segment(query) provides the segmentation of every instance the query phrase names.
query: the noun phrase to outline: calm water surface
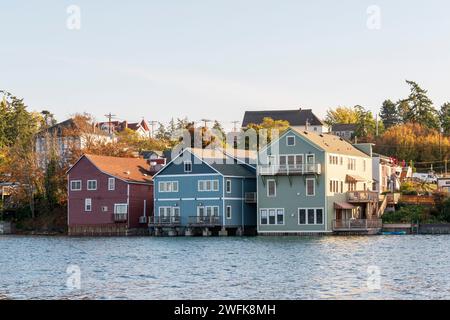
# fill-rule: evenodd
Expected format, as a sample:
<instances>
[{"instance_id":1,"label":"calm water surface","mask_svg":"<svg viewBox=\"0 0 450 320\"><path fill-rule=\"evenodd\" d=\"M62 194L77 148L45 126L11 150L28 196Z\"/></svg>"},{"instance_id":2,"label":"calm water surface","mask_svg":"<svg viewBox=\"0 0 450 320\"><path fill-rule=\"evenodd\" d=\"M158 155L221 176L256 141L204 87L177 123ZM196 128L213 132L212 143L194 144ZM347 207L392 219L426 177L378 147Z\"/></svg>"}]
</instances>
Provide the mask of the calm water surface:
<instances>
[{"instance_id":1,"label":"calm water surface","mask_svg":"<svg viewBox=\"0 0 450 320\"><path fill-rule=\"evenodd\" d=\"M356 237L290 238L132 238L83 238L0 236L0 297L15 299L397 299L450 299L450 236L390 236ZM78 265L81 271L81 290L72 290L65 285L69 276L66 272L69 265ZM369 266L379 266L381 273L381 290L369 290L367 284Z\"/></svg>"}]
</instances>

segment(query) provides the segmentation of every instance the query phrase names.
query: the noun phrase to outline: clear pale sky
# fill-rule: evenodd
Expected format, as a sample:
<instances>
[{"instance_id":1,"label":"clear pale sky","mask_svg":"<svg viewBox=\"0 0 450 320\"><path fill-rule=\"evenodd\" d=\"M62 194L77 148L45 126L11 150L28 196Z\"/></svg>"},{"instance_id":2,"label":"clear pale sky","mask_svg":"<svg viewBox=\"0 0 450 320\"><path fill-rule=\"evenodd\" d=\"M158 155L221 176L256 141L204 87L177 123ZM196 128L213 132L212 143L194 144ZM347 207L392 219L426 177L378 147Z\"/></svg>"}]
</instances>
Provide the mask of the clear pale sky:
<instances>
[{"instance_id":1,"label":"clear pale sky","mask_svg":"<svg viewBox=\"0 0 450 320\"><path fill-rule=\"evenodd\" d=\"M192 120L207 118L220 120L228 128L233 120L241 120L245 109L266 109L311 108L321 117L329 107L361 104L377 111L384 98L396 100L409 94L404 79L415 80L425 88L437 106L450 99L450 1L420 1L407 0L385 1L346 0L338 1L193 0L125 1L75 0L71 1L53 0L0 0L0 87L24 98L32 110L49 109L60 121L76 112L91 112L101 121L105 113L112 112L120 118L135 121L141 118L166 122L172 117L188 116ZM69 15L66 11L69 5L77 5L81 10L81 30L69 30L66 25ZM367 8L376 4L381 10L381 29L375 30L367 28Z\"/></svg>"}]
</instances>

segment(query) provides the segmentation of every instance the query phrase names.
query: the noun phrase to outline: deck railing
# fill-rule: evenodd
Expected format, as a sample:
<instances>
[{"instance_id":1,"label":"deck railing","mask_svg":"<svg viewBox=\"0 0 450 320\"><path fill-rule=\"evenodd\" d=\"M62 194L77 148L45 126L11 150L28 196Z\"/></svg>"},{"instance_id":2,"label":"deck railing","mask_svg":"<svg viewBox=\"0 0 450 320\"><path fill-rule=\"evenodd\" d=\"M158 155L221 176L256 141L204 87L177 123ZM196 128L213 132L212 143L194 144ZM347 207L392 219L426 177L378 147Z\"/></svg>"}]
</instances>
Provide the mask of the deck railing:
<instances>
[{"instance_id":1,"label":"deck railing","mask_svg":"<svg viewBox=\"0 0 450 320\"><path fill-rule=\"evenodd\" d=\"M245 195L245 203L256 203L257 201L257 196L256 192L246 192Z\"/></svg>"},{"instance_id":2,"label":"deck railing","mask_svg":"<svg viewBox=\"0 0 450 320\"><path fill-rule=\"evenodd\" d=\"M149 218L149 225L154 225L165 226L163 225L171 226L180 225L181 222L180 217L181 216L154 216Z\"/></svg>"},{"instance_id":3,"label":"deck railing","mask_svg":"<svg viewBox=\"0 0 450 320\"><path fill-rule=\"evenodd\" d=\"M378 229L382 228L382 220L380 219L350 219L346 220L333 220L333 230L359 230Z\"/></svg>"},{"instance_id":4,"label":"deck railing","mask_svg":"<svg viewBox=\"0 0 450 320\"><path fill-rule=\"evenodd\" d=\"M127 220L127 214L125 213L114 213L114 221L117 222L126 222Z\"/></svg>"},{"instance_id":5,"label":"deck railing","mask_svg":"<svg viewBox=\"0 0 450 320\"><path fill-rule=\"evenodd\" d=\"M349 191L347 194L348 201L351 202L378 202L379 200L379 195L377 192L371 191Z\"/></svg>"},{"instance_id":6,"label":"deck railing","mask_svg":"<svg viewBox=\"0 0 450 320\"><path fill-rule=\"evenodd\" d=\"M189 219L189 225L198 226L218 226L222 225L222 220L220 216L190 216Z\"/></svg>"},{"instance_id":7,"label":"deck railing","mask_svg":"<svg viewBox=\"0 0 450 320\"><path fill-rule=\"evenodd\" d=\"M258 166L258 174L267 176L284 175L293 175L316 174L321 174L321 163L313 163L311 164L287 165L262 165Z\"/></svg>"}]
</instances>

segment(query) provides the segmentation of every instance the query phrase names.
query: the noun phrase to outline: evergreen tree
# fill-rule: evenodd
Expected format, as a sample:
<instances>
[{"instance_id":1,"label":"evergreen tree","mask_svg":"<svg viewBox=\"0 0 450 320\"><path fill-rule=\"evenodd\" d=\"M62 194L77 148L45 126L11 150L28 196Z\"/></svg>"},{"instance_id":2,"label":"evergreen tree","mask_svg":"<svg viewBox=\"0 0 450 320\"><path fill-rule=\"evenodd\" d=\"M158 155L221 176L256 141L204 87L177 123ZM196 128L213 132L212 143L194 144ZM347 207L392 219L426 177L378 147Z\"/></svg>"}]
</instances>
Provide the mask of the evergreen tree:
<instances>
[{"instance_id":1,"label":"evergreen tree","mask_svg":"<svg viewBox=\"0 0 450 320\"><path fill-rule=\"evenodd\" d=\"M163 123L159 123L159 127L155 135L156 139L161 140L168 140L170 137L166 128Z\"/></svg>"},{"instance_id":2,"label":"evergreen tree","mask_svg":"<svg viewBox=\"0 0 450 320\"><path fill-rule=\"evenodd\" d=\"M440 120L441 126L445 135L450 135L450 102L446 102L441 106L440 113Z\"/></svg>"},{"instance_id":3,"label":"evergreen tree","mask_svg":"<svg viewBox=\"0 0 450 320\"><path fill-rule=\"evenodd\" d=\"M439 121L437 116L437 112L433 106L433 102L431 100L427 95L427 90L422 89L416 82L410 81L408 80L406 81L410 88L411 91L409 96L406 100L408 107L405 114L405 118L406 122L419 123L423 125L428 128L435 129L439 129Z\"/></svg>"},{"instance_id":4,"label":"evergreen tree","mask_svg":"<svg viewBox=\"0 0 450 320\"><path fill-rule=\"evenodd\" d=\"M216 134L219 134L222 141L225 141L226 137L225 131L221 124L221 123L216 120L215 120L214 124L212 128L216 131Z\"/></svg>"},{"instance_id":5,"label":"evergreen tree","mask_svg":"<svg viewBox=\"0 0 450 320\"><path fill-rule=\"evenodd\" d=\"M397 106L395 103L388 99L383 102L381 107L380 116L381 119L385 128L387 129L400 123L400 118Z\"/></svg>"}]
</instances>

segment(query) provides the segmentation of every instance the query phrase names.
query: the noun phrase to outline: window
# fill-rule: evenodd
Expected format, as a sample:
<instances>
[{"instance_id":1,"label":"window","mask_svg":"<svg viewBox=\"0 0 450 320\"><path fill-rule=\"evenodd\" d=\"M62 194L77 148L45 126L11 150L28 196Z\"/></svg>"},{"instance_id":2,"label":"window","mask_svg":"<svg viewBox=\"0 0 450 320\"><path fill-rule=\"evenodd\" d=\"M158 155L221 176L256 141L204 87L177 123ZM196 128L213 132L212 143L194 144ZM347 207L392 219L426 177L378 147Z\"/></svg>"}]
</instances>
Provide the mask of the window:
<instances>
[{"instance_id":1,"label":"window","mask_svg":"<svg viewBox=\"0 0 450 320\"><path fill-rule=\"evenodd\" d=\"M71 191L81 191L82 189L82 184L81 180L72 180L70 184Z\"/></svg>"},{"instance_id":2,"label":"window","mask_svg":"<svg viewBox=\"0 0 450 320\"><path fill-rule=\"evenodd\" d=\"M338 165L339 163L339 158L338 156L330 155L329 158L329 163L333 165Z\"/></svg>"},{"instance_id":3,"label":"window","mask_svg":"<svg viewBox=\"0 0 450 320\"><path fill-rule=\"evenodd\" d=\"M178 190L179 184L178 186L178 181L163 181L159 182L159 192L178 192Z\"/></svg>"},{"instance_id":4,"label":"window","mask_svg":"<svg viewBox=\"0 0 450 320\"><path fill-rule=\"evenodd\" d=\"M219 180L199 180L198 183L198 191L202 192L213 191L219 191Z\"/></svg>"},{"instance_id":5,"label":"window","mask_svg":"<svg viewBox=\"0 0 450 320\"><path fill-rule=\"evenodd\" d=\"M363 160L363 170L365 173L366 169L366 160Z\"/></svg>"},{"instance_id":6,"label":"window","mask_svg":"<svg viewBox=\"0 0 450 320\"><path fill-rule=\"evenodd\" d=\"M299 209L299 224L301 225L305 225L306 223L306 210L304 209Z\"/></svg>"},{"instance_id":7,"label":"window","mask_svg":"<svg viewBox=\"0 0 450 320\"><path fill-rule=\"evenodd\" d=\"M87 212L91 212L92 210L92 199L88 198L86 198L85 201L85 211Z\"/></svg>"},{"instance_id":8,"label":"window","mask_svg":"<svg viewBox=\"0 0 450 320\"><path fill-rule=\"evenodd\" d=\"M232 184L231 180L226 180L226 191L227 193L231 193L231 188Z\"/></svg>"},{"instance_id":9,"label":"window","mask_svg":"<svg viewBox=\"0 0 450 320\"><path fill-rule=\"evenodd\" d=\"M301 225L323 225L324 221L324 212L323 208L299 208L298 211L298 224Z\"/></svg>"},{"instance_id":10,"label":"window","mask_svg":"<svg viewBox=\"0 0 450 320\"><path fill-rule=\"evenodd\" d=\"M226 217L227 219L231 219L232 217L232 208L231 206L227 206L226 209Z\"/></svg>"},{"instance_id":11,"label":"window","mask_svg":"<svg viewBox=\"0 0 450 320\"><path fill-rule=\"evenodd\" d=\"M315 210L313 209L308 209L307 212L307 224L315 224Z\"/></svg>"},{"instance_id":12,"label":"window","mask_svg":"<svg viewBox=\"0 0 450 320\"><path fill-rule=\"evenodd\" d=\"M276 210L274 209L269 209L269 224L271 225L275 225L276 223Z\"/></svg>"},{"instance_id":13,"label":"window","mask_svg":"<svg viewBox=\"0 0 450 320\"><path fill-rule=\"evenodd\" d=\"M184 172L188 173L191 172L192 172L192 162L190 161L185 161L184 164Z\"/></svg>"},{"instance_id":14,"label":"window","mask_svg":"<svg viewBox=\"0 0 450 320\"><path fill-rule=\"evenodd\" d=\"M316 224L323 224L323 209L316 209Z\"/></svg>"},{"instance_id":15,"label":"window","mask_svg":"<svg viewBox=\"0 0 450 320\"><path fill-rule=\"evenodd\" d=\"M343 193L344 193L344 183L342 180L340 183L340 192Z\"/></svg>"},{"instance_id":16,"label":"window","mask_svg":"<svg viewBox=\"0 0 450 320\"><path fill-rule=\"evenodd\" d=\"M263 225L267 225L268 223L268 213L266 209L262 209L260 212L260 224Z\"/></svg>"},{"instance_id":17,"label":"window","mask_svg":"<svg viewBox=\"0 0 450 320\"><path fill-rule=\"evenodd\" d=\"M260 212L260 224L263 225L283 225L284 223L284 209L274 209L270 208L272 209L261 209Z\"/></svg>"},{"instance_id":18,"label":"window","mask_svg":"<svg viewBox=\"0 0 450 320\"><path fill-rule=\"evenodd\" d=\"M315 196L315 179L309 178L307 179L306 180L306 195L309 196Z\"/></svg>"},{"instance_id":19,"label":"window","mask_svg":"<svg viewBox=\"0 0 450 320\"><path fill-rule=\"evenodd\" d=\"M114 213L117 214L127 214L128 212L128 205L126 204L115 204L114 209Z\"/></svg>"},{"instance_id":20,"label":"window","mask_svg":"<svg viewBox=\"0 0 450 320\"><path fill-rule=\"evenodd\" d=\"M287 136L286 139L287 146L295 146L295 137L293 136Z\"/></svg>"},{"instance_id":21,"label":"window","mask_svg":"<svg viewBox=\"0 0 450 320\"><path fill-rule=\"evenodd\" d=\"M352 158L348 158L348 170L354 170L352 171L356 170L356 159Z\"/></svg>"},{"instance_id":22,"label":"window","mask_svg":"<svg viewBox=\"0 0 450 320\"><path fill-rule=\"evenodd\" d=\"M111 191L115 190L115 178L108 178L108 190Z\"/></svg>"},{"instance_id":23,"label":"window","mask_svg":"<svg viewBox=\"0 0 450 320\"><path fill-rule=\"evenodd\" d=\"M277 209L277 224L279 225L283 225L284 223L284 210L282 209Z\"/></svg>"},{"instance_id":24,"label":"window","mask_svg":"<svg viewBox=\"0 0 450 320\"><path fill-rule=\"evenodd\" d=\"M267 180L267 197L276 197L276 181L274 180Z\"/></svg>"},{"instance_id":25,"label":"window","mask_svg":"<svg viewBox=\"0 0 450 320\"><path fill-rule=\"evenodd\" d=\"M97 190L97 180L88 180L87 183L87 190Z\"/></svg>"}]
</instances>

